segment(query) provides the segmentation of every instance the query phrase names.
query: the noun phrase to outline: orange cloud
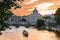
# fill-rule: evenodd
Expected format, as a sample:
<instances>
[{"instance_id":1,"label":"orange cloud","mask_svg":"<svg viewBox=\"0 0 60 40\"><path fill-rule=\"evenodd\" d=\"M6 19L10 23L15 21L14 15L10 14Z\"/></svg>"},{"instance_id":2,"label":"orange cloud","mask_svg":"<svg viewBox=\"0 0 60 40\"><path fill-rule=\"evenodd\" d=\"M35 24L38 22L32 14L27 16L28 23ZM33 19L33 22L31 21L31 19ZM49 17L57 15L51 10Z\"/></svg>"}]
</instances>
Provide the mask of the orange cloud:
<instances>
[{"instance_id":1,"label":"orange cloud","mask_svg":"<svg viewBox=\"0 0 60 40\"><path fill-rule=\"evenodd\" d=\"M48 13L52 13L53 12L53 10L55 10L60 7L59 3L60 3L60 0L25 0L23 3L17 2L18 4L22 6L22 8L11 11L14 13L14 15L17 15L18 16L28 15L31 14L34 8L37 7L37 10L39 11L39 13L41 12L41 14L44 14L45 13L44 10L48 11L47 13L47 15ZM49 12L51 10L52 12ZM38 6L38 5L40 5ZM43 10L42 10L43 9ZM42 11L41 10L42 10Z\"/></svg>"}]
</instances>

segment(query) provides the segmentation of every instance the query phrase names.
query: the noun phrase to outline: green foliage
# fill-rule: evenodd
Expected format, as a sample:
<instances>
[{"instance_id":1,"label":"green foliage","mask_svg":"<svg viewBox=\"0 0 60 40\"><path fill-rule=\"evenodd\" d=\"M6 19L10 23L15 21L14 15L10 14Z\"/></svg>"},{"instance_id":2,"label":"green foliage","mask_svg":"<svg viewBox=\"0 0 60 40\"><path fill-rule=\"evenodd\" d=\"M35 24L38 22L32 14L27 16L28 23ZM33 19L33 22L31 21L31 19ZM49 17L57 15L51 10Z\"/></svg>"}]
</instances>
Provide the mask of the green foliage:
<instances>
[{"instance_id":1,"label":"green foliage","mask_svg":"<svg viewBox=\"0 0 60 40\"><path fill-rule=\"evenodd\" d=\"M60 8L58 8L54 16L55 16L55 21L58 22L56 23L60 25Z\"/></svg>"},{"instance_id":2,"label":"green foliage","mask_svg":"<svg viewBox=\"0 0 60 40\"><path fill-rule=\"evenodd\" d=\"M56 30L55 32L57 37L59 37L60 39L60 31Z\"/></svg>"},{"instance_id":3,"label":"green foliage","mask_svg":"<svg viewBox=\"0 0 60 40\"><path fill-rule=\"evenodd\" d=\"M44 20L42 19L38 19L37 22L37 26L39 27L44 25Z\"/></svg>"},{"instance_id":4,"label":"green foliage","mask_svg":"<svg viewBox=\"0 0 60 40\"><path fill-rule=\"evenodd\" d=\"M15 28L19 28L19 26L15 26Z\"/></svg>"},{"instance_id":5,"label":"green foliage","mask_svg":"<svg viewBox=\"0 0 60 40\"><path fill-rule=\"evenodd\" d=\"M48 30L49 31L53 31L51 27L48 27L47 31Z\"/></svg>"},{"instance_id":6,"label":"green foliage","mask_svg":"<svg viewBox=\"0 0 60 40\"><path fill-rule=\"evenodd\" d=\"M26 25L28 26L24 26L27 28L29 28L29 25Z\"/></svg>"},{"instance_id":7,"label":"green foliage","mask_svg":"<svg viewBox=\"0 0 60 40\"><path fill-rule=\"evenodd\" d=\"M29 23L25 25L25 28L29 28L30 24L31 23Z\"/></svg>"},{"instance_id":8,"label":"green foliage","mask_svg":"<svg viewBox=\"0 0 60 40\"><path fill-rule=\"evenodd\" d=\"M47 28L45 26L41 26L36 28L39 30L45 30Z\"/></svg>"},{"instance_id":9,"label":"green foliage","mask_svg":"<svg viewBox=\"0 0 60 40\"><path fill-rule=\"evenodd\" d=\"M44 20L42 19L38 19L37 22L37 26L34 28L38 28L36 29L40 30L44 29L44 25L43 27L44 23Z\"/></svg>"},{"instance_id":10,"label":"green foliage","mask_svg":"<svg viewBox=\"0 0 60 40\"><path fill-rule=\"evenodd\" d=\"M14 14L10 11L13 6L15 8L13 9L20 8L22 7L20 6L16 3L16 0L4 0L3 1L1 0L0 3L0 31L2 31L6 29L7 28L9 28L9 24L5 22ZM23 2L25 0L17 0L18 1Z\"/></svg>"}]
</instances>

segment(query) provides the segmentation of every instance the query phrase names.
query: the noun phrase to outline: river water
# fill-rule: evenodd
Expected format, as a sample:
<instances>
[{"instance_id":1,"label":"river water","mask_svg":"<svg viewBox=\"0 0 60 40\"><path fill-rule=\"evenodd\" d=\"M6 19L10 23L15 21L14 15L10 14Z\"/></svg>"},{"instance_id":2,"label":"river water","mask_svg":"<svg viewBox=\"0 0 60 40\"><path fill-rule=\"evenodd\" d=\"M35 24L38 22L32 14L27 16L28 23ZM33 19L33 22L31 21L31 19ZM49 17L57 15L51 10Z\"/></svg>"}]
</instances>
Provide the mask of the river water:
<instances>
[{"instance_id":1,"label":"river water","mask_svg":"<svg viewBox=\"0 0 60 40\"><path fill-rule=\"evenodd\" d=\"M7 30L3 31L3 35L0 35L0 40L60 40L59 38L57 38L55 33L44 30L45 31L38 31L37 29L33 28L24 28L26 27L14 28L14 26L11 30L9 29L5 29ZM24 37L22 33L24 29L25 30L29 33L29 36L28 37Z\"/></svg>"}]
</instances>

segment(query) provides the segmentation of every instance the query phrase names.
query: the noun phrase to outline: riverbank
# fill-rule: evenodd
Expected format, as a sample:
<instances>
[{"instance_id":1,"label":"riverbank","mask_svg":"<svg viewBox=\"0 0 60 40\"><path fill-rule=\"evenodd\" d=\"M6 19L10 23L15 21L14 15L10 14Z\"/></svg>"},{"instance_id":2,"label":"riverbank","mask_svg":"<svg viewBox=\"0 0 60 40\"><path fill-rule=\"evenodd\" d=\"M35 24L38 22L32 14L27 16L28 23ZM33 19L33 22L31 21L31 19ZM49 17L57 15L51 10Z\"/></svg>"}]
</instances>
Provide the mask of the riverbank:
<instances>
[{"instance_id":1,"label":"riverbank","mask_svg":"<svg viewBox=\"0 0 60 40\"><path fill-rule=\"evenodd\" d=\"M17 28L23 28L21 27L25 28L30 29L28 28L33 29L37 29L38 31L45 30L49 31L50 32L54 32L58 38L59 36L60 38L60 30L55 29L57 28L51 27L44 26L38 27L32 26L28 27L30 26L25 27L27 26L23 27L25 26L21 26Z\"/></svg>"},{"instance_id":2,"label":"riverbank","mask_svg":"<svg viewBox=\"0 0 60 40\"><path fill-rule=\"evenodd\" d=\"M4 34L0 36L0 40L58 40L58 38L57 38L55 33L54 32L50 32L46 30L41 30L39 31L35 28L24 28L26 27L14 28L14 26L11 30L7 29L6 28L5 32L2 33ZM29 36L28 37L24 37L22 33L24 29L25 30L28 32Z\"/></svg>"},{"instance_id":3,"label":"riverbank","mask_svg":"<svg viewBox=\"0 0 60 40\"><path fill-rule=\"evenodd\" d=\"M60 37L60 30L59 30L55 28L50 27L40 26L42 27L37 27L37 30L41 31L42 30L47 30L47 31L56 33L56 36L59 37Z\"/></svg>"},{"instance_id":4,"label":"riverbank","mask_svg":"<svg viewBox=\"0 0 60 40\"><path fill-rule=\"evenodd\" d=\"M55 32L53 32L45 30L38 30L35 28L31 28L33 27L26 28L21 26L21 27L18 28L12 27L12 29L7 29L2 33L4 34L0 36L0 40L60 40L59 38L60 38L60 37L58 37L57 37ZM22 33L24 29L25 30L28 32L29 36L28 37L24 37Z\"/></svg>"}]
</instances>

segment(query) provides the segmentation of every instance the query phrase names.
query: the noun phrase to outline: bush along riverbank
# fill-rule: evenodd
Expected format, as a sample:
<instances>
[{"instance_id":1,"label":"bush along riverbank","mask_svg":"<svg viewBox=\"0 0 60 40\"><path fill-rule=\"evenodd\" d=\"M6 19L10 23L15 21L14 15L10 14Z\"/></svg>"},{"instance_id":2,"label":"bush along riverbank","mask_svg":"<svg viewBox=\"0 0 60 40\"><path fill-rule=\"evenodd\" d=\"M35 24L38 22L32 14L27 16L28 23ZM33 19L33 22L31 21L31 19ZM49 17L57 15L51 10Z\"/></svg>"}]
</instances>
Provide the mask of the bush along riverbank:
<instances>
[{"instance_id":1,"label":"bush along riverbank","mask_svg":"<svg viewBox=\"0 0 60 40\"><path fill-rule=\"evenodd\" d=\"M59 37L60 37L60 31L58 30L51 29L53 28L51 27L39 26L41 27L37 27L36 26L37 30L41 31L39 30L48 30L48 31L56 33L56 36Z\"/></svg>"}]
</instances>

